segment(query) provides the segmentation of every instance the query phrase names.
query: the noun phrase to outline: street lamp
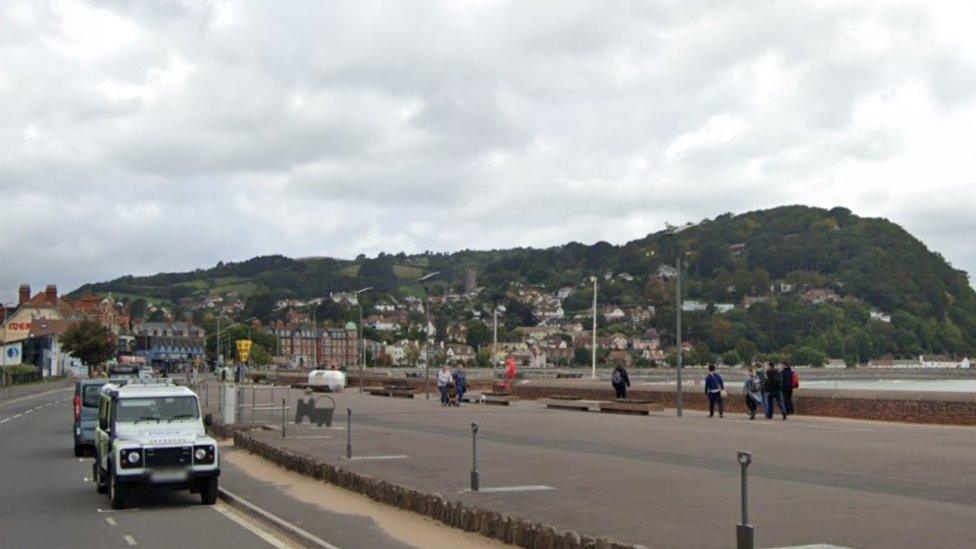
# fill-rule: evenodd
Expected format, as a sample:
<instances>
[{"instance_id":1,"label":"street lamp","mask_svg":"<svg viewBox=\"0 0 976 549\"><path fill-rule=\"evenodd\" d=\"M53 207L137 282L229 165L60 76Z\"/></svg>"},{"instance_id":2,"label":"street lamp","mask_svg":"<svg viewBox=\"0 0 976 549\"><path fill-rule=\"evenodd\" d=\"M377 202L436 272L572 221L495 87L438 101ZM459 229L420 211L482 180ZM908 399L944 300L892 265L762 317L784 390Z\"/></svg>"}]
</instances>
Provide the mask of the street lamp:
<instances>
[{"instance_id":1,"label":"street lamp","mask_svg":"<svg viewBox=\"0 0 976 549\"><path fill-rule=\"evenodd\" d=\"M365 346L363 319L363 313L362 302L358 295L373 289L372 287L366 287L355 292L359 309L359 325L362 359L359 380L359 393L363 393L363 387L366 363Z\"/></svg>"},{"instance_id":2,"label":"street lamp","mask_svg":"<svg viewBox=\"0 0 976 549\"><path fill-rule=\"evenodd\" d=\"M590 278L593 283L593 312L592 343L592 378L596 380L596 371L597 335L597 277L591 276Z\"/></svg>"},{"instance_id":3,"label":"street lamp","mask_svg":"<svg viewBox=\"0 0 976 549\"><path fill-rule=\"evenodd\" d=\"M427 289L424 282L440 274L439 270L427 274L418 280L424 290L425 310L425 348L424 352L425 364L425 389L426 399L430 399L429 381L430 381L429 371L430 355L429 351L430 337L430 309Z\"/></svg>"},{"instance_id":4,"label":"street lamp","mask_svg":"<svg viewBox=\"0 0 976 549\"><path fill-rule=\"evenodd\" d=\"M677 248L676 269L676 338L677 382L676 405L677 417L682 417L683 404L682 385L683 354L682 349L682 302L681 279L681 266L682 258L680 238L676 238L680 233L696 225L689 223L683 226L677 227L668 226L667 235L673 238L676 243Z\"/></svg>"}]
</instances>

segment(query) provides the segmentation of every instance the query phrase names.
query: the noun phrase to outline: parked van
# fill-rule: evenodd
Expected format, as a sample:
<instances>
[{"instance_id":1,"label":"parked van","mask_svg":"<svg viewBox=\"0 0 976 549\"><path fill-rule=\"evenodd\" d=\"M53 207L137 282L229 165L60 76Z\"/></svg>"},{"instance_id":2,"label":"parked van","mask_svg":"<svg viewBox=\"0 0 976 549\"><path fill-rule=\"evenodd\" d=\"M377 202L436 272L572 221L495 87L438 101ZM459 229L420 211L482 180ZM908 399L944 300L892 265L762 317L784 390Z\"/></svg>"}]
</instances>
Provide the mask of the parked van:
<instances>
[{"instance_id":1,"label":"parked van","mask_svg":"<svg viewBox=\"0 0 976 549\"><path fill-rule=\"evenodd\" d=\"M74 455L79 458L89 449L93 449L95 441L94 435L97 424L99 401L99 394L102 386L106 384L107 379L84 379L76 382L73 403L73 423Z\"/></svg>"}]
</instances>

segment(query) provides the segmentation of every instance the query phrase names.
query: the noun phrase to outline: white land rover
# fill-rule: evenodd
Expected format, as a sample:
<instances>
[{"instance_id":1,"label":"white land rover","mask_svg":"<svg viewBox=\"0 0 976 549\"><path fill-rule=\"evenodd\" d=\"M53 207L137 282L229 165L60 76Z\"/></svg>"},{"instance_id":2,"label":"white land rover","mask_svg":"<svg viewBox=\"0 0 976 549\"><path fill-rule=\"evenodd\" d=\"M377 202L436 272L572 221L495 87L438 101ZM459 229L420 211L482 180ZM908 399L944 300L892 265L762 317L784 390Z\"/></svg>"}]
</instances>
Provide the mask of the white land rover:
<instances>
[{"instance_id":1,"label":"white land rover","mask_svg":"<svg viewBox=\"0 0 976 549\"><path fill-rule=\"evenodd\" d=\"M209 415L202 419L198 398L190 389L165 382L134 382L120 384L109 383L101 388L98 421L95 433L95 460L93 476L98 493L109 492L112 509L124 508L128 494L134 489L155 487L177 489L189 489L191 493L200 493L203 504L214 504L218 491L219 461L217 442L205 434L205 427L211 420Z\"/></svg>"}]
</instances>

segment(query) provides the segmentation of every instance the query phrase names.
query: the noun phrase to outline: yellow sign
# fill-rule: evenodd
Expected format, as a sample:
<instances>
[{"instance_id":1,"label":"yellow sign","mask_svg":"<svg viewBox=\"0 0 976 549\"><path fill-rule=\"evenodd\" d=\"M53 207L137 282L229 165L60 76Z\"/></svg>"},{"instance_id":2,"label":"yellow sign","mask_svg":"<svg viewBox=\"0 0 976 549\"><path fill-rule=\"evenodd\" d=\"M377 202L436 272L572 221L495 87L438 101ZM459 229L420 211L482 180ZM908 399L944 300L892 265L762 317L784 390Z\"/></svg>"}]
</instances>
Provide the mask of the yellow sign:
<instances>
[{"instance_id":1,"label":"yellow sign","mask_svg":"<svg viewBox=\"0 0 976 549\"><path fill-rule=\"evenodd\" d=\"M0 331L0 341L7 343L24 340L28 337L34 320L39 319L59 319L64 318L55 309L43 308L32 308L22 307L12 316L8 318Z\"/></svg>"},{"instance_id":2,"label":"yellow sign","mask_svg":"<svg viewBox=\"0 0 976 549\"><path fill-rule=\"evenodd\" d=\"M236 343L238 353L238 357L241 362L244 363L248 362L249 357L252 345L252 340L237 340Z\"/></svg>"}]
</instances>

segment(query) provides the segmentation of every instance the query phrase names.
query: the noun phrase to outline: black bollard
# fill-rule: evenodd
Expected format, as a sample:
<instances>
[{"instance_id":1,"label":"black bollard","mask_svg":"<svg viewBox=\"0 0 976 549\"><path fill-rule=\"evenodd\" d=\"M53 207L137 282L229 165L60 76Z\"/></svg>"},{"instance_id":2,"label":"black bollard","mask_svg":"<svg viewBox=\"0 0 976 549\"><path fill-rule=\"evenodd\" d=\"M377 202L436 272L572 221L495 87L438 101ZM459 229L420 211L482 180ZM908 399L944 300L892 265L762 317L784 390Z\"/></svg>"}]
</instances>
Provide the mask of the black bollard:
<instances>
[{"instance_id":1,"label":"black bollard","mask_svg":"<svg viewBox=\"0 0 976 549\"><path fill-rule=\"evenodd\" d=\"M470 482L471 486L471 490L477 492L480 488L480 474L478 470L477 451L477 444L478 422L471 422L472 440L472 466Z\"/></svg>"},{"instance_id":2,"label":"black bollard","mask_svg":"<svg viewBox=\"0 0 976 549\"><path fill-rule=\"evenodd\" d=\"M352 413L350 408L347 408L347 433L346 456L347 460L352 458L351 431L351 415Z\"/></svg>"}]
</instances>

